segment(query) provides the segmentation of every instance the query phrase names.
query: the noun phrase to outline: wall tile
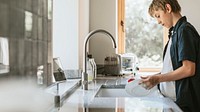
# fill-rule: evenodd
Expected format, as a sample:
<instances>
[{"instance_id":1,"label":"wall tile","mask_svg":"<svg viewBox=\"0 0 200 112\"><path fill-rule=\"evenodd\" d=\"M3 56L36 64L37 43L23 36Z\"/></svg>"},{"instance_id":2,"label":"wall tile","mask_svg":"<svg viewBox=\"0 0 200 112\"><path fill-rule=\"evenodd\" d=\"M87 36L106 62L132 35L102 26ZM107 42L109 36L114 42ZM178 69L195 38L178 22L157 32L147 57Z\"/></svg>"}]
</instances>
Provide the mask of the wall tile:
<instances>
[{"instance_id":1,"label":"wall tile","mask_svg":"<svg viewBox=\"0 0 200 112\"><path fill-rule=\"evenodd\" d=\"M38 14L39 16L43 16L43 0L38 0Z\"/></svg>"},{"instance_id":2,"label":"wall tile","mask_svg":"<svg viewBox=\"0 0 200 112\"><path fill-rule=\"evenodd\" d=\"M25 67L31 67L32 66L32 62L35 60L32 60L32 41L30 40L25 40L25 48L24 46L25 52L25 58L24 59Z\"/></svg>"},{"instance_id":3,"label":"wall tile","mask_svg":"<svg viewBox=\"0 0 200 112\"><path fill-rule=\"evenodd\" d=\"M12 38L24 38L24 12L13 8L9 8L9 20L8 18L9 22L9 37Z\"/></svg>"},{"instance_id":4,"label":"wall tile","mask_svg":"<svg viewBox=\"0 0 200 112\"><path fill-rule=\"evenodd\" d=\"M51 42L52 40L52 35L53 37L52 32L52 20L48 20L48 42Z\"/></svg>"},{"instance_id":5,"label":"wall tile","mask_svg":"<svg viewBox=\"0 0 200 112\"><path fill-rule=\"evenodd\" d=\"M25 8L25 4L26 4L25 0L14 0L17 1L17 8L22 9L24 10ZM12 1L13 0L11 0L11 1Z\"/></svg>"},{"instance_id":6,"label":"wall tile","mask_svg":"<svg viewBox=\"0 0 200 112\"><path fill-rule=\"evenodd\" d=\"M52 63L47 63L47 77L46 75L47 79L47 85L50 85L52 81L53 74L52 73Z\"/></svg>"},{"instance_id":7,"label":"wall tile","mask_svg":"<svg viewBox=\"0 0 200 112\"><path fill-rule=\"evenodd\" d=\"M43 18L43 33L42 31L43 35L43 39L41 40L48 41L48 28L47 18ZM46 25L47 27L45 27Z\"/></svg>"},{"instance_id":8,"label":"wall tile","mask_svg":"<svg viewBox=\"0 0 200 112\"><path fill-rule=\"evenodd\" d=\"M33 20L32 33L32 38L33 40L37 40L38 38L38 16L34 14L33 15Z\"/></svg>"},{"instance_id":9,"label":"wall tile","mask_svg":"<svg viewBox=\"0 0 200 112\"><path fill-rule=\"evenodd\" d=\"M30 77L34 78L36 81L36 78L37 66L42 65L44 65L44 74L45 78L44 81L47 85L51 84L52 72L52 28L48 28L52 26L52 22L48 22L47 15L47 1L49 0L0 0L0 36L8 37L9 41L9 56L10 72L7 74L11 76L11 77L15 76ZM26 11L32 13L32 28L31 32L25 32L25 17Z\"/></svg>"},{"instance_id":10,"label":"wall tile","mask_svg":"<svg viewBox=\"0 0 200 112\"><path fill-rule=\"evenodd\" d=\"M25 61L24 59L26 58L25 55L26 57L25 47L26 49L25 40L23 39L18 39L17 44L18 42L16 49L17 47L17 54L14 55L17 55L17 66L20 68L24 68L25 64L24 60Z\"/></svg>"},{"instance_id":11,"label":"wall tile","mask_svg":"<svg viewBox=\"0 0 200 112\"><path fill-rule=\"evenodd\" d=\"M7 0L7 2L10 7L17 8L18 3L16 3L22 0Z\"/></svg>"},{"instance_id":12,"label":"wall tile","mask_svg":"<svg viewBox=\"0 0 200 112\"><path fill-rule=\"evenodd\" d=\"M39 1L37 0L32 0L32 9L33 13L38 15L38 11L39 7L38 8L39 4Z\"/></svg>"},{"instance_id":13,"label":"wall tile","mask_svg":"<svg viewBox=\"0 0 200 112\"><path fill-rule=\"evenodd\" d=\"M48 49L48 63L52 63L53 62L52 58L53 60L53 46L52 42L48 42L48 47L47 45Z\"/></svg>"},{"instance_id":14,"label":"wall tile","mask_svg":"<svg viewBox=\"0 0 200 112\"><path fill-rule=\"evenodd\" d=\"M48 61L48 43L49 42L45 41L43 43L43 55L44 63L47 63Z\"/></svg>"},{"instance_id":15,"label":"wall tile","mask_svg":"<svg viewBox=\"0 0 200 112\"><path fill-rule=\"evenodd\" d=\"M39 41L38 44L38 65L42 65L44 62L44 58L43 60L44 54L44 46L42 41Z\"/></svg>"},{"instance_id":16,"label":"wall tile","mask_svg":"<svg viewBox=\"0 0 200 112\"><path fill-rule=\"evenodd\" d=\"M38 40L43 40L43 36L42 38L43 34L43 22L41 17L38 17Z\"/></svg>"},{"instance_id":17,"label":"wall tile","mask_svg":"<svg viewBox=\"0 0 200 112\"><path fill-rule=\"evenodd\" d=\"M3 4L8 4L8 0L0 0L0 3Z\"/></svg>"},{"instance_id":18,"label":"wall tile","mask_svg":"<svg viewBox=\"0 0 200 112\"><path fill-rule=\"evenodd\" d=\"M43 0L43 7L42 5L43 9L43 17L47 18L48 16L48 6L47 8L48 4L47 0Z\"/></svg>"},{"instance_id":19,"label":"wall tile","mask_svg":"<svg viewBox=\"0 0 200 112\"><path fill-rule=\"evenodd\" d=\"M0 16L1 14L0 21L0 36L4 37L8 37L8 31L9 33L8 29L9 25L8 26L9 22L9 16L8 18L9 12L7 4L5 4L1 3L0 6Z\"/></svg>"},{"instance_id":20,"label":"wall tile","mask_svg":"<svg viewBox=\"0 0 200 112\"><path fill-rule=\"evenodd\" d=\"M33 67L37 67L38 65L38 42L37 41L33 41L32 44L32 61L33 59L32 65Z\"/></svg>"},{"instance_id":21,"label":"wall tile","mask_svg":"<svg viewBox=\"0 0 200 112\"><path fill-rule=\"evenodd\" d=\"M28 11L32 12L33 8L32 10L32 1L34 0L25 0L26 4L25 5L25 10Z\"/></svg>"}]
</instances>

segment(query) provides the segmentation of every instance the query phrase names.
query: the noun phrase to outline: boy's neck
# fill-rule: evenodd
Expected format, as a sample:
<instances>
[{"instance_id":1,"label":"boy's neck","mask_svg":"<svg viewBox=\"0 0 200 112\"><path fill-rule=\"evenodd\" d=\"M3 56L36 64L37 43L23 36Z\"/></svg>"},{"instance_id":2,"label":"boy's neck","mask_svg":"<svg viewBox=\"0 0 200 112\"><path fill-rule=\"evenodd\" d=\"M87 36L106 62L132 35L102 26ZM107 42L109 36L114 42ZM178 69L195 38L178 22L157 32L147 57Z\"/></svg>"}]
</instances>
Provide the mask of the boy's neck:
<instances>
[{"instance_id":1,"label":"boy's neck","mask_svg":"<svg viewBox=\"0 0 200 112\"><path fill-rule=\"evenodd\" d=\"M173 26L175 26L179 19L183 17L182 16L180 13L173 13Z\"/></svg>"}]
</instances>

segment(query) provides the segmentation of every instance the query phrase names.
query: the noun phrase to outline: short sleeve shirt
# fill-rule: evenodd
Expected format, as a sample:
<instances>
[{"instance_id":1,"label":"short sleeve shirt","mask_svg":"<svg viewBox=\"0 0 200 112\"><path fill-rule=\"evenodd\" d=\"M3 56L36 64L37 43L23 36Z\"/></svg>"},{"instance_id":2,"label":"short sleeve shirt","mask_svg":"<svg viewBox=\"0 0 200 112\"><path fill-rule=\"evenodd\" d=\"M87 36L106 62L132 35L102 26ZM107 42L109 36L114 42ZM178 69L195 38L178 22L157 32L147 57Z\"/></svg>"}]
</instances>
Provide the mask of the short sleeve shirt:
<instances>
[{"instance_id":1,"label":"short sleeve shirt","mask_svg":"<svg viewBox=\"0 0 200 112\"><path fill-rule=\"evenodd\" d=\"M179 107L185 112L189 111L190 112L195 112L200 111L200 37L198 33L194 27L188 22L187 21L186 17L181 17L174 27L173 30L174 33L172 37L172 44L170 50L171 59L172 59L173 70L175 70L182 66L182 61L184 60L188 60L193 62L196 64L196 68L195 75L191 77L189 77L182 79L178 80L175 82L176 90L176 102Z\"/></svg>"}]
</instances>

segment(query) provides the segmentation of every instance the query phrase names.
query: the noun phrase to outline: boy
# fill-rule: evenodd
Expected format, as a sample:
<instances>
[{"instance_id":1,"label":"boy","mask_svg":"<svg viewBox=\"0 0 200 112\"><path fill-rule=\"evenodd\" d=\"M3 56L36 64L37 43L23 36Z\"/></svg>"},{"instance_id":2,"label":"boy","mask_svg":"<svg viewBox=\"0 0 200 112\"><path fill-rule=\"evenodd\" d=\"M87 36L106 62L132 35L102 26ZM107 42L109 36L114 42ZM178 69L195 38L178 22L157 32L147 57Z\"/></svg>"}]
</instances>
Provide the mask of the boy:
<instances>
[{"instance_id":1,"label":"boy","mask_svg":"<svg viewBox=\"0 0 200 112\"><path fill-rule=\"evenodd\" d=\"M140 83L144 83L146 85L145 88L149 89L158 84L159 84L159 88L161 92L164 96L168 97L175 101L176 104L185 112L200 112L200 37L198 33L194 27L187 21L186 17L181 15L181 8L177 0L153 0L149 7L149 13L152 17L156 19L158 23L165 27L169 29L169 40L164 50L164 54L163 67L161 73L155 75L143 77Z\"/></svg>"}]
</instances>

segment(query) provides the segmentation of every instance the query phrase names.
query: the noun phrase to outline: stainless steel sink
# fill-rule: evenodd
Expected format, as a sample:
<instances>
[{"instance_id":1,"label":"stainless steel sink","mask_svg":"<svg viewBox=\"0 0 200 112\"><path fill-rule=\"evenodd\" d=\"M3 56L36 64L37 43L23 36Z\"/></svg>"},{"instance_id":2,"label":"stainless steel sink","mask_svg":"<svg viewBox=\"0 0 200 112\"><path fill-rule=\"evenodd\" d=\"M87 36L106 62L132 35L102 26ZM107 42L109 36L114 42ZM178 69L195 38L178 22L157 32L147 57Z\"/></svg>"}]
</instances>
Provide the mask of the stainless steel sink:
<instances>
[{"instance_id":1,"label":"stainless steel sink","mask_svg":"<svg viewBox=\"0 0 200 112\"><path fill-rule=\"evenodd\" d=\"M119 85L102 85L96 94L95 97L163 97L160 93L158 89L157 88L157 87L152 88L151 92L148 94L144 96L132 96L126 92L125 88L125 84L121 84Z\"/></svg>"},{"instance_id":2,"label":"stainless steel sink","mask_svg":"<svg viewBox=\"0 0 200 112\"><path fill-rule=\"evenodd\" d=\"M130 97L132 96L128 94L125 90L125 85L102 85L99 90L95 96L96 97Z\"/></svg>"},{"instance_id":3,"label":"stainless steel sink","mask_svg":"<svg viewBox=\"0 0 200 112\"><path fill-rule=\"evenodd\" d=\"M91 104L89 110L93 112L99 111L103 111L107 112L116 111L115 104L113 107L112 103L117 104L117 100L119 102L122 101L126 107L122 108L126 110L123 111L139 112L143 111L148 112L152 111L155 112L182 112L178 106L171 100L167 98L164 98L158 91L154 91L154 92L142 98L132 96L125 92L125 85L102 85L99 89L95 96L95 98ZM105 98L112 98L110 99L108 99L107 103L99 103L100 102L105 102ZM119 97L130 97L128 98L119 98L118 100L113 99ZM105 107L110 107L108 108L104 108ZM101 107L103 108L99 108L100 107ZM98 103L96 103L97 101ZM133 98L130 98L131 97Z\"/></svg>"}]
</instances>

